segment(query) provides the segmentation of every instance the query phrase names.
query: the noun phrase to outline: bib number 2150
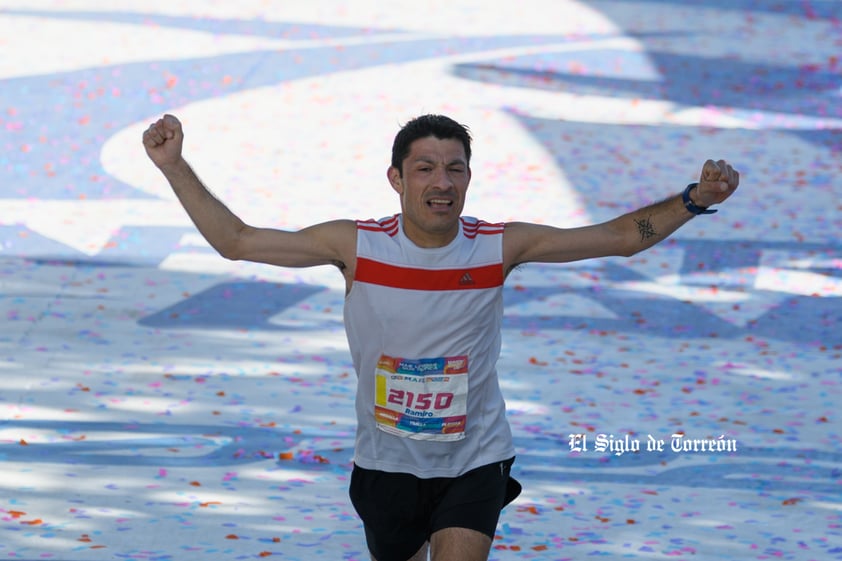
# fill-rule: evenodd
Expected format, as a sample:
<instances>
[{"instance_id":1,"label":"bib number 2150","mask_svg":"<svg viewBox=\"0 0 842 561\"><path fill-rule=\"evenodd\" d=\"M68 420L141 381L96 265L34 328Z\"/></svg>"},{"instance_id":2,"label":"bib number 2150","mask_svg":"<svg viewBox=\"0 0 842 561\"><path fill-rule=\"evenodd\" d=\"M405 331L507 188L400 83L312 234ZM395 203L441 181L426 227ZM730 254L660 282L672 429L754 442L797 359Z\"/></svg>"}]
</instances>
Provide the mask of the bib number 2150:
<instances>
[{"instance_id":1,"label":"bib number 2150","mask_svg":"<svg viewBox=\"0 0 842 561\"><path fill-rule=\"evenodd\" d=\"M426 440L453 441L464 438L467 424L468 357L463 355L433 358L410 359L384 355L379 359L375 373L374 416L379 429L398 436Z\"/></svg>"},{"instance_id":2,"label":"bib number 2150","mask_svg":"<svg viewBox=\"0 0 842 561\"><path fill-rule=\"evenodd\" d=\"M435 393L418 393L397 389L391 389L387 398L388 402L403 407L410 408L421 411L431 410L444 410L450 407L453 401L454 394L449 392Z\"/></svg>"}]
</instances>

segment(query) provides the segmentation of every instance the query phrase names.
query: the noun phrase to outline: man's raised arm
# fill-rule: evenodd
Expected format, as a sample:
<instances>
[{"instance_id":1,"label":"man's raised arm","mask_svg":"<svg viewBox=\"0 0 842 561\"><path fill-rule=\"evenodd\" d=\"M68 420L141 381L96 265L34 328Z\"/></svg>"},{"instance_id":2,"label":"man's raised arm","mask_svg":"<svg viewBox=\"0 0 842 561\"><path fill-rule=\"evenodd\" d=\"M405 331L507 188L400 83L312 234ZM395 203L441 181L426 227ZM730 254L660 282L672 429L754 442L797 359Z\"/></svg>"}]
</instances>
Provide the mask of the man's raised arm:
<instances>
[{"instance_id":1,"label":"man's raised arm","mask_svg":"<svg viewBox=\"0 0 842 561\"><path fill-rule=\"evenodd\" d=\"M349 220L338 220L317 225L295 232L249 226L233 213L209 191L183 157L182 152L184 135L181 123L173 115L166 115L148 127L143 134L143 144L150 159L162 172L198 230L223 257L234 260L247 260L289 267L303 267L330 264L336 265L347 275L354 265L356 230L354 222Z\"/></svg>"},{"instance_id":2,"label":"man's raised arm","mask_svg":"<svg viewBox=\"0 0 842 561\"><path fill-rule=\"evenodd\" d=\"M542 225L518 222L507 223L504 238L504 264L506 273L518 265L529 262L566 262L606 256L630 256L646 249L665 239L696 215L716 212L706 207L723 202L734 193L739 183L739 174L726 162L709 160L704 163L698 183L690 184L683 193L623 215L604 223L577 228L565 229Z\"/></svg>"}]
</instances>

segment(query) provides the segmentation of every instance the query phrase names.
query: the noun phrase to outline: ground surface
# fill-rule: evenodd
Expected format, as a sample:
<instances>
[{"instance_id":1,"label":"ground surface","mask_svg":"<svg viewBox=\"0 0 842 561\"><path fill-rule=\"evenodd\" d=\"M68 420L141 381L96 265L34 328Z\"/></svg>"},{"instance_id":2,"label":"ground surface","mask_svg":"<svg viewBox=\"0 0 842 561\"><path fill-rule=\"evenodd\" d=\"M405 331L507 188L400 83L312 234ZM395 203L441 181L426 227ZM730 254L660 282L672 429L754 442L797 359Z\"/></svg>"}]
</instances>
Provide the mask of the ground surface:
<instances>
[{"instance_id":1,"label":"ground surface","mask_svg":"<svg viewBox=\"0 0 842 561\"><path fill-rule=\"evenodd\" d=\"M285 2L58 1L4 0L0 19L0 558L24 560L367 559L362 531L345 493L352 450L354 377L342 328L342 279L330 268L292 271L223 261L203 242L141 149L141 130L166 111L185 122L187 156L215 193L250 223L290 229L337 217L370 218L395 213L398 202L384 179L391 139L399 124L422 112L445 112L470 125L476 140L471 200L465 212L490 220L529 220L565 226L593 223L680 191L708 157L729 159L742 173L742 188L716 215L696 218L670 241L639 257L520 269L509 279L500 373L519 452L515 472L526 492L504 512L491 556L498 560L535 559L842 560L842 420L838 411L842 390L842 219L842 3L830 1L573 1ZM676 452L671 443L676 432L689 441L720 437L733 451ZM570 434L587 434L587 450L571 450ZM595 450L600 434L613 445Z\"/></svg>"}]
</instances>

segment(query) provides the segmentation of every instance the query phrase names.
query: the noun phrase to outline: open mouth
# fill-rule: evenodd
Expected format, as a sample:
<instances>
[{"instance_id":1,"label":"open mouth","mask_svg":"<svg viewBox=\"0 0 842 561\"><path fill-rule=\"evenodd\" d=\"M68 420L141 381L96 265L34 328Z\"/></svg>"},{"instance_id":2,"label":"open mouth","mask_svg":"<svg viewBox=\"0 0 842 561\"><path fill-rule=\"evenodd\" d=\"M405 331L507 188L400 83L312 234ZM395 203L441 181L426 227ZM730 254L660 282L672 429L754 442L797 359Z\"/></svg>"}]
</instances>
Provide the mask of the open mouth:
<instances>
[{"instance_id":1,"label":"open mouth","mask_svg":"<svg viewBox=\"0 0 842 561\"><path fill-rule=\"evenodd\" d=\"M441 199L435 198L427 201L427 205L435 210L436 209L447 209L453 205L453 201L448 199Z\"/></svg>"}]
</instances>

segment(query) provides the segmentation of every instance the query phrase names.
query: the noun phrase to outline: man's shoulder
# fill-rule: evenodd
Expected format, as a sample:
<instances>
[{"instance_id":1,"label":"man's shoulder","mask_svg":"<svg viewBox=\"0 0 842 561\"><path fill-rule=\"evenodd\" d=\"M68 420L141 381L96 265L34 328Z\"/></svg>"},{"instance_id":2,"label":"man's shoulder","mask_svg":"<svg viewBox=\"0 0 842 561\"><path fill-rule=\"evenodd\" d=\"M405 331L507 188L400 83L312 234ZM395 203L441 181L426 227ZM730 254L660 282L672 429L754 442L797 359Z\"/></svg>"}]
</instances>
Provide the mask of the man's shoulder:
<instances>
[{"instance_id":1,"label":"man's shoulder","mask_svg":"<svg viewBox=\"0 0 842 561\"><path fill-rule=\"evenodd\" d=\"M366 232L383 233L393 237L398 233L400 224L400 214L396 214L391 216L378 219L355 220L355 226L358 231Z\"/></svg>"},{"instance_id":2,"label":"man's shoulder","mask_svg":"<svg viewBox=\"0 0 842 561\"><path fill-rule=\"evenodd\" d=\"M462 232L465 237L470 238L474 238L485 235L499 235L503 233L506 226L504 222L492 222L469 216L461 216Z\"/></svg>"}]
</instances>

